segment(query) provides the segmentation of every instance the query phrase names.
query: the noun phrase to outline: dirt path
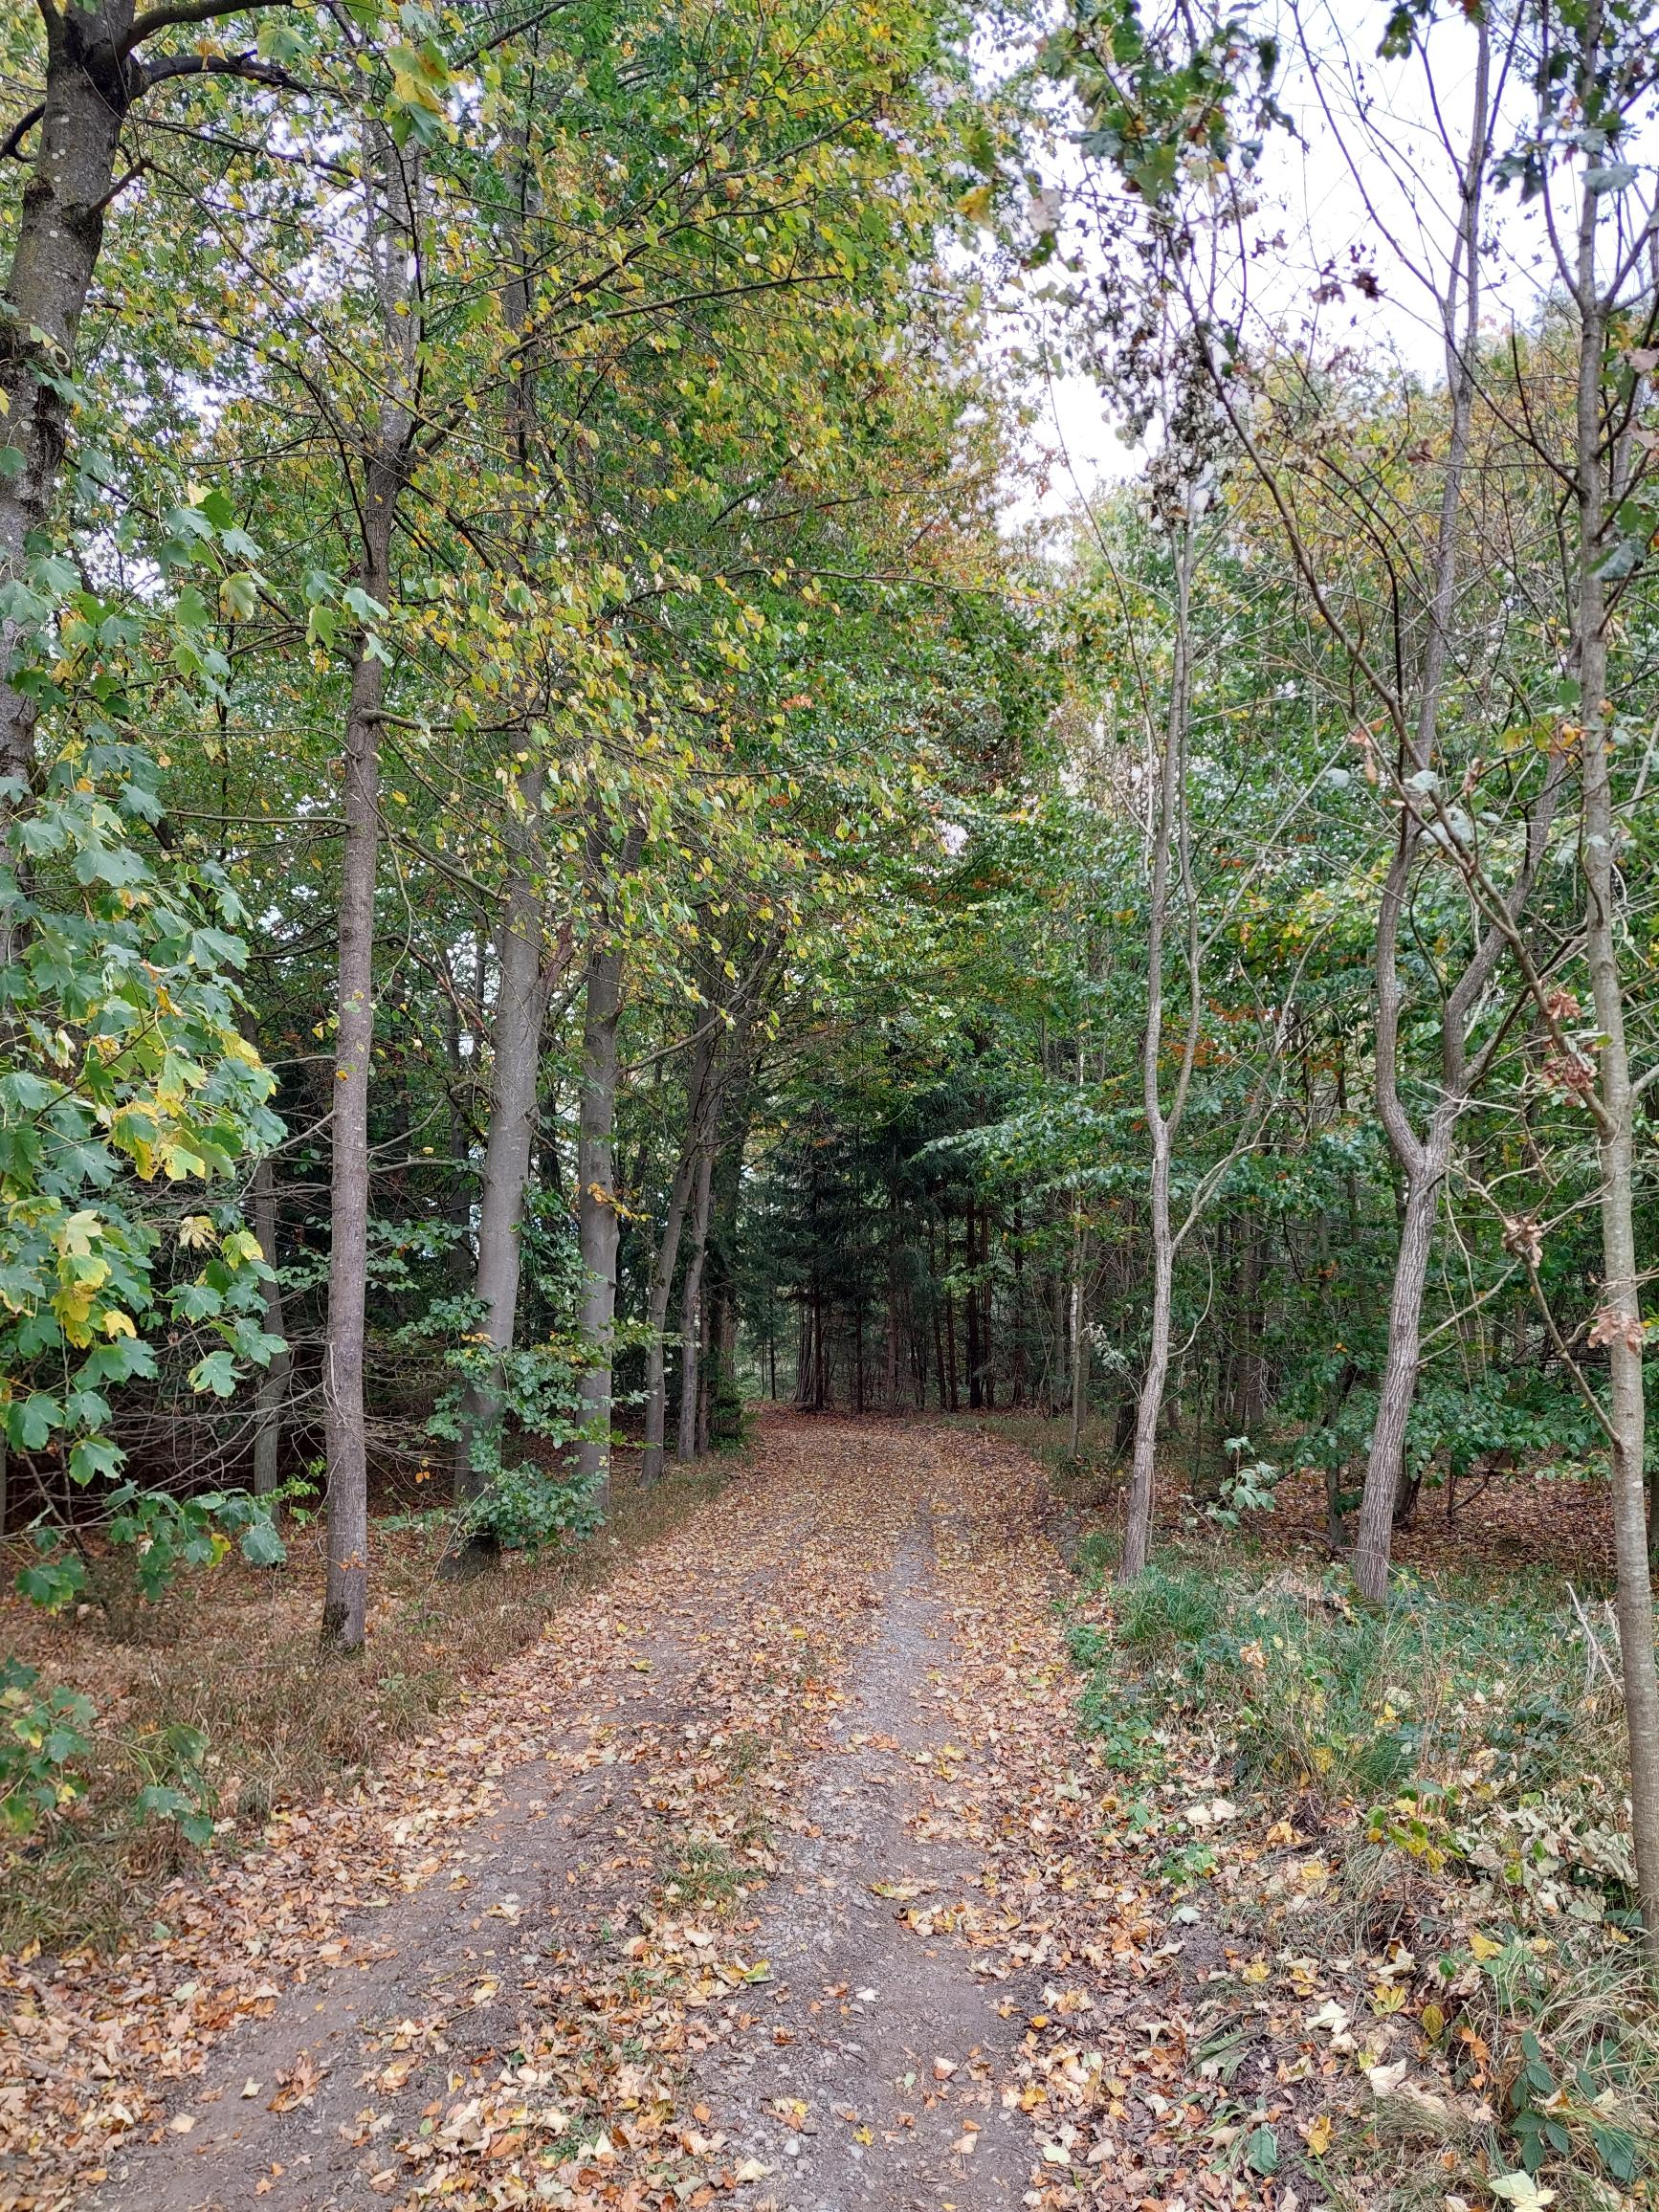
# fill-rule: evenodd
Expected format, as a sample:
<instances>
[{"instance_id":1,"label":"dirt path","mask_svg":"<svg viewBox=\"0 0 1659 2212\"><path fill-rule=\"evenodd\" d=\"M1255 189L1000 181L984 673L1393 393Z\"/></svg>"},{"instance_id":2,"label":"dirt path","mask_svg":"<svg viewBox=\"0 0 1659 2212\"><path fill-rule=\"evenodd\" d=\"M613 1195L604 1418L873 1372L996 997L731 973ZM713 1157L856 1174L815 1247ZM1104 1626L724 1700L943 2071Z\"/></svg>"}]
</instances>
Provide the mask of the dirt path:
<instances>
[{"instance_id":1,"label":"dirt path","mask_svg":"<svg viewBox=\"0 0 1659 2212\"><path fill-rule=\"evenodd\" d=\"M448 1730L355 1804L285 1825L268 1849L176 1906L183 1932L109 1968L44 1968L10 2028L25 2077L11 2097L1 2207L92 2203L101 2212L345 2212L379 2205L741 2205L746 2212L965 2211L1092 2201L1157 2202L1183 2177L1157 2139L1164 2096L1129 2104L1128 2057L1147 2086L1180 2069L1181 2033L1148 1994L1178 1952L1097 1860L1100 1778L1079 1752L1055 1595L1062 1582L1042 1486L1022 1460L958 1427L773 1420L752 1470L568 1619Z\"/></svg>"}]
</instances>

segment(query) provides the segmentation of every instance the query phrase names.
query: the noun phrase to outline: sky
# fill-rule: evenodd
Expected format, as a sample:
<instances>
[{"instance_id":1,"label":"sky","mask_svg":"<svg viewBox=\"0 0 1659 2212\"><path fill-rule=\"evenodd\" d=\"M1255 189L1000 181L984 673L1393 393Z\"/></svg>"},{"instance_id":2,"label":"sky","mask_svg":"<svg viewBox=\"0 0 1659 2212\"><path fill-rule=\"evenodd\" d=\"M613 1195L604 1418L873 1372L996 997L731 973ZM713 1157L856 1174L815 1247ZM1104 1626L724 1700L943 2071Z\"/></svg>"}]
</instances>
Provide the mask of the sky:
<instances>
[{"instance_id":1,"label":"sky","mask_svg":"<svg viewBox=\"0 0 1659 2212\"><path fill-rule=\"evenodd\" d=\"M1258 207L1249 229L1267 248L1250 266L1247 329L1279 325L1312 337L1320 350L1385 351L1427 380L1442 374L1444 355L1430 285L1444 276L1457 223L1456 166L1447 145L1466 143L1473 106L1475 43L1467 22L1449 19L1431 32L1427 55L1383 62L1375 55L1386 11L1375 0L1288 0L1278 12L1284 65L1277 97L1294 128L1272 133L1258 173ZM1080 375L1056 375L1029 442L1053 456L1046 490L1024 487L1009 500L1009 525L1064 513L1095 482L1119 480L1138 467L1143 451L1124 446L1095 386ZM1523 244L1506 201L1489 196L1489 231L1493 248L1486 321L1534 313L1550 271L1533 256L1533 226ZM1062 145L1053 164L1067 211L1061 233L1064 251L1080 255L1084 273L1100 262L1080 215L1081 156ZM1004 342L1029 349L1043 319L1030 298L1053 274L1052 263L1010 305ZM1506 122L1518 122L1531 98L1517 74L1506 87ZM1373 302L1351 282L1356 270L1374 271L1382 295ZM1315 300L1315 292L1331 274L1343 280L1341 297Z\"/></svg>"}]
</instances>

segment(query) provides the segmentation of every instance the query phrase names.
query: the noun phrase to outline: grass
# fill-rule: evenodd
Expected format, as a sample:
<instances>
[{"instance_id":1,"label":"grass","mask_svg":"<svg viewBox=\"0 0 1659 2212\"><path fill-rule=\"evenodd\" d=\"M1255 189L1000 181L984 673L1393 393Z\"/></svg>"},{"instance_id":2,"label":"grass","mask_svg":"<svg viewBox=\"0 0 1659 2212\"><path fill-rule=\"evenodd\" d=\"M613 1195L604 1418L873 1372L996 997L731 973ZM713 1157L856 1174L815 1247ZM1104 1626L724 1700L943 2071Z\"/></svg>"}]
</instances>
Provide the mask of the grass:
<instances>
[{"instance_id":1,"label":"grass","mask_svg":"<svg viewBox=\"0 0 1659 2212\"><path fill-rule=\"evenodd\" d=\"M1633 1874L1618 1781L1626 1769L1623 1711L1611 1683L1588 1670L1586 1646L1562 1579L1537 1568L1514 1574L1404 1576L1386 1609L1358 1604L1342 1568L1275 1562L1237 1537L1200 1534L1167 1545L1134 1585L1114 1587L1115 1531L1087 1536L1074 1562L1084 1599L1072 1627L1083 1728L1153 1822L1169 1775L1208 1773L1241 1807L1254 1841L1244 1861L1213 1868L1176 1831L1152 1858L1172 1900L1201 1899L1228 1936L1353 1966L1348 2002L1360 2045L1382 2028L1385 2050L1448 2093L1440 2110L1360 2091L1325 2157L1306 2168L1318 2197L1336 2203L1439 2212L1449 2196L1491 2204L1491 2176L1524 2168L1558 2194L1558 2210L1615 2204L1653 2171L1659 2152L1659 2024L1636 1951ZM1321 1869L1318 1892L1284 1910L1311 1848ZM1294 1847L1261 1848L1273 1821ZM1373 1982L1382 1959L1403 1961L1386 1985ZM1239 1992L1241 2019L1257 1991Z\"/></svg>"},{"instance_id":2,"label":"grass","mask_svg":"<svg viewBox=\"0 0 1659 2212\"><path fill-rule=\"evenodd\" d=\"M110 1949L144 1915L158 1889L199 1857L171 1819L136 1817L136 1794L147 1786L172 1787L219 1825L218 1848L255 1833L275 1809L349 1787L394 1746L421 1734L457 1704L464 1688L536 1642L554 1616L717 1490L731 1467L672 1472L648 1493L618 1474L609 1527L591 1543L534 1559L510 1557L497 1574L460 1582L438 1575L444 1530L404 1517L378 1533L368 1647L357 1661L324 1661L316 1643L321 1583L320 1538L314 1528L294 1534L287 1569L256 1571L230 1559L143 1612L121 1641L98 1613L51 1623L13 1604L10 1640L49 1682L63 1680L90 1692L99 1716L77 1772L84 1795L0 1855L0 1948Z\"/></svg>"}]
</instances>

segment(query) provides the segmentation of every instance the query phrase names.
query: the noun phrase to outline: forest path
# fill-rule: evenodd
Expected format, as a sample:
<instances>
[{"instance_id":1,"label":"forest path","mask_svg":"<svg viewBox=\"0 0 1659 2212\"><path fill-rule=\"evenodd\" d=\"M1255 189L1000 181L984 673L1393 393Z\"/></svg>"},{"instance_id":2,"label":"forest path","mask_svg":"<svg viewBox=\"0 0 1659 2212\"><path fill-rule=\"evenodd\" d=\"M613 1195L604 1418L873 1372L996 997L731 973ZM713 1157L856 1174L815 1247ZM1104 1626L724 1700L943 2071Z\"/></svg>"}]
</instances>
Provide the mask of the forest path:
<instances>
[{"instance_id":1,"label":"forest path","mask_svg":"<svg viewBox=\"0 0 1659 2212\"><path fill-rule=\"evenodd\" d=\"M747 1469L676 1531L556 1621L551 1634L358 1804L305 1816L173 1915L188 1933L125 1960L103 1991L76 1984L80 2022L101 2024L99 2058L58 2149L123 2130L69 2196L49 2185L53 2142L38 2136L33 2203L91 2202L102 2212L349 2212L391 2204L737 2205L748 2212L985 2212L1007 2205L1143 2201L1165 2156L1141 2138L1161 2102L1126 2107L1112 2054L1151 2034L1137 2065L1169 2074L1165 2022L1128 2020L1169 1955L1095 1862L1099 1773L1077 1743L1047 1490L1024 1458L957 1425L774 1417ZM72 2060L91 2031L59 2015Z\"/></svg>"}]
</instances>

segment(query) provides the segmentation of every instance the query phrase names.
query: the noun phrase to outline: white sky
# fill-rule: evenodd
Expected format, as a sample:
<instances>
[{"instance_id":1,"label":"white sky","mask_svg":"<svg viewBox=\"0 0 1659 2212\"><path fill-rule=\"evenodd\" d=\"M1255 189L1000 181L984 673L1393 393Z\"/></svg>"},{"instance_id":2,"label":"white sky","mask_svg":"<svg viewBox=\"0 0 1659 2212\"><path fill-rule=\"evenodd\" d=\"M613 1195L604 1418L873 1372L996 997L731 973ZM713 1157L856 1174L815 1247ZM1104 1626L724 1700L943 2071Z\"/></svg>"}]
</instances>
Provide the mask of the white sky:
<instances>
[{"instance_id":1,"label":"white sky","mask_svg":"<svg viewBox=\"0 0 1659 2212\"><path fill-rule=\"evenodd\" d=\"M1272 133L1259 173L1259 206L1250 234L1285 241L1250 263L1248 328L1275 324L1312 334L1322 352L1346 344L1362 351L1385 349L1427 379L1441 374L1443 355L1430 283L1444 273L1456 226L1456 169L1445 138L1459 148L1469 133L1473 95L1474 33L1461 18L1440 23L1430 33L1427 69L1421 55L1386 63L1375 55L1387 10L1379 0L1282 0L1280 101L1296 129ZM1123 446L1091 380L1067 375L1050 385L1051 419L1032 428L1032 444L1056 455L1043 497L1024 491L1009 502L1009 524L1064 513L1094 482L1132 474L1140 456ZM1551 272L1515 222L1514 198L1488 195L1488 226L1496 250L1489 275L1488 319L1530 315ZM1326 268L1347 276L1357 255L1376 274L1384 297L1373 304L1348 284L1343 300L1315 304L1311 295ZM1080 222L1069 218L1062 230L1063 251L1081 254L1085 272L1100 260ZM1006 343L1029 347L1040 319L1029 303L1014 317ZM1063 188L1080 179L1080 155L1066 146L1057 160ZM1530 90L1517 77L1505 103L1512 122L1530 104ZM1063 274L1052 264L1026 280L1028 296Z\"/></svg>"}]
</instances>

